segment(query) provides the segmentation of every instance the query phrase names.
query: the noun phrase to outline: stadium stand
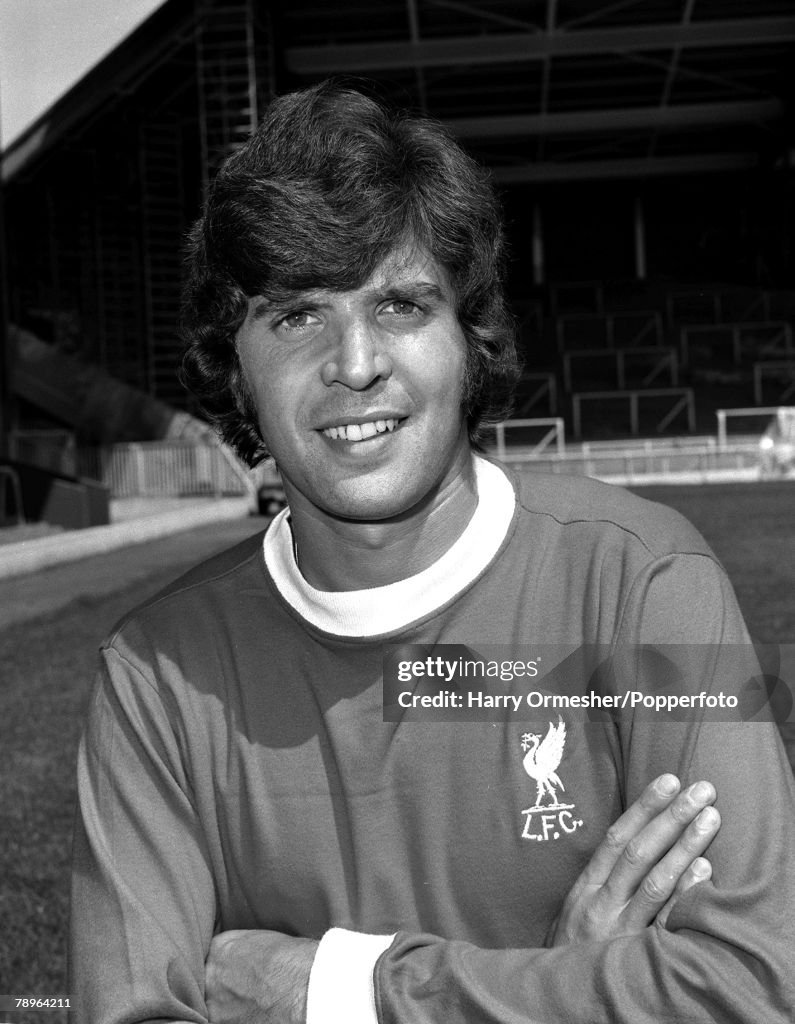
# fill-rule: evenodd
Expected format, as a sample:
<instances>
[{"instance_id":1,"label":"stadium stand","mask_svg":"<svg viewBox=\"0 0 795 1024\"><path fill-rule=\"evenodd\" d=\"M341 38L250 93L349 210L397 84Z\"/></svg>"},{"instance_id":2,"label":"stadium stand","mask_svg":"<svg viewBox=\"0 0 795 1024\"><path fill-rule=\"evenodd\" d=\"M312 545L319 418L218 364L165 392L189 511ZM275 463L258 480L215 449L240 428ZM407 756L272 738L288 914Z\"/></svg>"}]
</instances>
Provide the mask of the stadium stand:
<instances>
[{"instance_id":1,"label":"stadium stand","mask_svg":"<svg viewBox=\"0 0 795 1024\"><path fill-rule=\"evenodd\" d=\"M168 0L1 154L5 221L9 334L1 358L12 370L0 387L0 462L14 446L46 469L58 447L80 453L88 446L168 437L149 421L198 413L174 375L180 346L176 331L183 240L215 167L250 131L271 96L336 74L361 76L378 95L441 119L489 169L502 190L510 239L510 295L527 361L516 405L517 419L560 417L570 435L627 442L644 434L674 446L681 435L715 436L715 410L791 403L794 391L795 249L792 244L795 149L792 62L795 16L780 0L741 5L734 0L616 4L608 0L569 0L529 5L518 0L450 5L424 0L385 0L371 18L356 4L295 0L287 7L258 0ZM114 394L148 398L121 431L115 417L130 401L107 402L93 419L70 391L66 359L94 369ZM80 456L83 466L111 464L105 450ZM523 431L506 430L508 449Z\"/></svg>"}]
</instances>

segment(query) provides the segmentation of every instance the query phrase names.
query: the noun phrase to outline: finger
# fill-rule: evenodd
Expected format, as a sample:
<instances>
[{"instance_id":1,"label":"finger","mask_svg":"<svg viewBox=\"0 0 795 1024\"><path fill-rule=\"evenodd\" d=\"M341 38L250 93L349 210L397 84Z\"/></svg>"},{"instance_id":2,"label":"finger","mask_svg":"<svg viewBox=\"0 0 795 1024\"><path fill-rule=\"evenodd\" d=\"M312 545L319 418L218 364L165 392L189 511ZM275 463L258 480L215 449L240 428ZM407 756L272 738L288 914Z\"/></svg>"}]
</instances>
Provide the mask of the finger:
<instances>
[{"instance_id":1,"label":"finger","mask_svg":"<svg viewBox=\"0 0 795 1024\"><path fill-rule=\"evenodd\" d=\"M712 875L712 864L708 858L702 856L695 859L685 872L682 875L676 887L674 898L682 894L695 885L703 881L709 880Z\"/></svg>"},{"instance_id":2,"label":"finger","mask_svg":"<svg viewBox=\"0 0 795 1024\"><path fill-rule=\"evenodd\" d=\"M666 926L668 917L678 897L698 883L709 880L712 875L712 866L709 860L703 857L698 857L693 862L683 874L678 882L674 893L656 917L658 923L664 927Z\"/></svg>"},{"instance_id":3,"label":"finger","mask_svg":"<svg viewBox=\"0 0 795 1024\"><path fill-rule=\"evenodd\" d=\"M702 781L691 786L681 793L647 825L627 843L603 887L603 895L619 905L629 901L645 878L675 844L684 838L687 828L704 808L714 802L716 795L714 788L710 783ZM689 833L686 844L694 842L693 834ZM709 814L704 823L711 822ZM687 859L688 864L695 854Z\"/></svg>"},{"instance_id":4,"label":"finger","mask_svg":"<svg viewBox=\"0 0 795 1024\"><path fill-rule=\"evenodd\" d=\"M700 879L698 875L700 865L693 867L712 841L720 826L720 815L716 809L710 806L702 810L665 855L649 871L643 879L621 915L622 919L631 930L644 927L652 922L675 893L680 893Z\"/></svg>"},{"instance_id":5,"label":"finger","mask_svg":"<svg viewBox=\"0 0 795 1024\"><path fill-rule=\"evenodd\" d=\"M641 795L616 821L608 830L603 841L598 846L580 877L580 881L585 885L603 885L610 875L620 857L624 854L627 844L669 806L679 792L680 782L676 776L667 773L660 776L647 786Z\"/></svg>"}]
</instances>

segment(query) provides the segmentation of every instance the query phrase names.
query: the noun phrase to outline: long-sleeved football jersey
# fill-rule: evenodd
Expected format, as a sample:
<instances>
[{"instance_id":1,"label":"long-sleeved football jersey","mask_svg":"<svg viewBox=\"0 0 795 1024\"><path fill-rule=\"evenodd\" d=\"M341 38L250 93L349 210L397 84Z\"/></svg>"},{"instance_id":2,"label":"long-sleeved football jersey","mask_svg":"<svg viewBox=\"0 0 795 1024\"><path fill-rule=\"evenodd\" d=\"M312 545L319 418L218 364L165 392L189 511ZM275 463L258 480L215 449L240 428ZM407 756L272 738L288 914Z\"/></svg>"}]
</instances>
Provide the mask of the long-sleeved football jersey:
<instances>
[{"instance_id":1,"label":"long-sleeved football jersey","mask_svg":"<svg viewBox=\"0 0 795 1024\"><path fill-rule=\"evenodd\" d=\"M701 537L674 512L591 480L533 475L512 487L500 468L480 461L478 512L443 564L393 586L335 596L314 591L298 574L285 518L255 538L203 564L124 620L107 643L79 759L80 811L75 840L71 980L82 1024L158 1020L207 1022L203 965L214 932L258 927L318 939L331 926L396 936L375 967L375 1003L381 1024L713 1022L791 1022L795 1003L795 800L791 776L773 724L722 721L697 709L679 716L631 713L597 716L544 707L472 721L383 713L384 646L405 650L528 651L551 645L604 645L628 671L623 653L639 644L702 645L684 692L717 694L721 651L748 652L745 629L728 581ZM714 783L724 824L709 851L714 876L682 896L666 922L629 937L545 950L544 937L566 894L612 822L662 771ZM547 740L553 770L530 755ZM640 691L654 683L639 673L625 684Z\"/></svg>"}]
</instances>

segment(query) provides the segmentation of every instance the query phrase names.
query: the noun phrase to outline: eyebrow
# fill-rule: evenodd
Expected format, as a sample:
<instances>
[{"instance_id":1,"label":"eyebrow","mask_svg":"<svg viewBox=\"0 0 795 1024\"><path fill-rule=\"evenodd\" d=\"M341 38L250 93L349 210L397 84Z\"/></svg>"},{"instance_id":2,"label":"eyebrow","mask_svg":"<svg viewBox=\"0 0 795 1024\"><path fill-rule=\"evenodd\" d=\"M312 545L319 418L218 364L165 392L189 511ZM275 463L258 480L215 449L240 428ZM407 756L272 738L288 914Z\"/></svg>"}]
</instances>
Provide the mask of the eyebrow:
<instances>
[{"instance_id":1,"label":"eyebrow","mask_svg":"<svg viewBox=\"0 0 795 1024\"><path fill-rule=\"evenodd\" d=\"M316 305L308 299L311 293L298 293L279 300L270 300L262 296L258 296L253 300L254 304L251 313L251 319L255 321L270 316L286 313L301 306Z\"/></svg>"},{"instance_id":2,"label":"eyebrow","mask_svg":"<svg viewBox=\"0 0 795 1024\"><path fill-rule=\"evenodd\" d=\"M257 298L251 315L254 320L304 307L321 308L329 304L321 298L331 290L319 289L295 293L277 300L270 300L262 296ZM399 278L370 289L367 294L368 298L383 299L391 295L444 300L444 293L439 284L431 281Z\"/></svg>"},{"instance_id":3,"label":"eyebrow","mask_svg":"<svg viewBox=\"0 0 795 1024\"><path fill-rule=\"evenodd\" d=\"M398 280L393 282L387 282L381 287L372 290L374 295L385 295L395 293L431 298L444 299L444 294L440 286L436 283L428 281L404 280Z\"/></svg>"}]
</instances>

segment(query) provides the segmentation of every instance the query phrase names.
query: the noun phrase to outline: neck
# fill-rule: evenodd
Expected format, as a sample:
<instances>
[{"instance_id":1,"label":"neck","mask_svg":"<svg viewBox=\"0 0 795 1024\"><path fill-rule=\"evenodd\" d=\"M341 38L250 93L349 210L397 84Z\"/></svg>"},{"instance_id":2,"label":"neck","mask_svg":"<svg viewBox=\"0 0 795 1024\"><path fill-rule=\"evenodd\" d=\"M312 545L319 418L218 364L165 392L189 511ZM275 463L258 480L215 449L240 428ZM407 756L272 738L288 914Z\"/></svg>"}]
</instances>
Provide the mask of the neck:
<instances>
[{"instance_id":1,"label":"neck","mask_svg":"<svg viewBox=\"0 0 795 1024\"><path fill-rule=\"evenodd\" d=\"M306 581L316 589L327 591L349 591L384 586L412 576L426 569L445 553L464 532L477 506L478 499L471 453L467 450L452 471L439 486L418 505L396 517L379 521L359 521L336 518L301 500L299 495L291 496L290 506L293 535L296 544L298 565Z\"/></svg>"}]
</instances>

